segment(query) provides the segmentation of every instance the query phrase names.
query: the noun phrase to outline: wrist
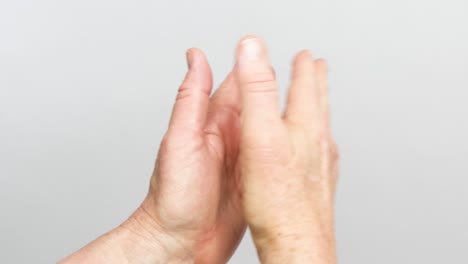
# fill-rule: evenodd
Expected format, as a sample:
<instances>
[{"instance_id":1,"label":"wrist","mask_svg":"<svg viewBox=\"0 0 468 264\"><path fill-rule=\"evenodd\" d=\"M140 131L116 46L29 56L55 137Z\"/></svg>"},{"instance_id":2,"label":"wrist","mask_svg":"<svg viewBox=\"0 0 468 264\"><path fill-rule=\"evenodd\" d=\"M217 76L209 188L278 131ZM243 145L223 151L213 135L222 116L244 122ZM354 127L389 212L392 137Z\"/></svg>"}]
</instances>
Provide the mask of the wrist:
<instances>
[{"instance_id":1,"label":"wrist","mask_svg":"<svg viewBox=\"0 0 468 264\"><path fill-rule=\"evenodd\" d=\"M326 264L332 264L336 263L336 255L334 231L332 227L326 227L323 225L315 223L307 226L299 226L295 225L276 227L271 229L260 231L252 230L252 235L261 263L266 263L270 264L277 263L303 263Z\"/></svg>"},{"instance_id":2,"label":"wrist","mask_svg":"<svg viewBox=\"0 0 468 264\"><path fill-rule=\"evenodd\" d=\"M143 255L145 262L129 262L132 263L149 263L153 264L160 263L194 263L193 248L191 244L181 238L177 238L172 234L166 230L141 206L132 215L132 216L119 226L115 231L126 233L127 238L124 247L126 254L126 258L140 259Z\"/></svg>"},{"instance_id":3,"label":"wrist","mask_svg":"<svg viewBox=\"0 0 468 264\"><path fill-rule=\"evenodd\" d=\"M142 264L185 263L194 263L192 251L181 241L174 238L162 230L146 216L144 209L139 208L132 216L119 226L99 237L81 249L59 262L61 264L76 264L80 263L97 264Z\"/></svg>"}]
</instances>

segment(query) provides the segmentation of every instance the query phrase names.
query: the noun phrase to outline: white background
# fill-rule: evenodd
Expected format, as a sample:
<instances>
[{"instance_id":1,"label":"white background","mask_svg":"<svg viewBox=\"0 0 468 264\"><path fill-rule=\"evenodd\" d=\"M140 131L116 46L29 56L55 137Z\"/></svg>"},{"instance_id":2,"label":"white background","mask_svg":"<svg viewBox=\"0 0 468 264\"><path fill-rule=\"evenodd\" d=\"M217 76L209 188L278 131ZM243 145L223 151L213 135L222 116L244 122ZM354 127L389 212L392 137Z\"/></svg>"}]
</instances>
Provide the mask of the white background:
<instances>
[{"instance_id":1,"label":"white background","mask_svg":"<svg viewBox=\"0 0 468 264\"><path fill-rule=\"evenodd\" d=\"M306 48L329 60L331 97L334 133L340 146L342 159L337 206L337 233L340 264L467 263L468 217L468 135L468 2L464 0L405 0L383 1L360 0L286 1L205 1L41 0L0 0L0 258L2 263L53 263L119 224L131 214L144 197L159 143L165 130L177 88L186 70L185 49L198 47L205 51L213 68L217 85L233 65L234 47L241 36L255 33L267 41L281 87L281 95L285 94L292 56L301 49ZM248 234L230 263L258 263L251 240Z\"/></svg>"}]
</instances>

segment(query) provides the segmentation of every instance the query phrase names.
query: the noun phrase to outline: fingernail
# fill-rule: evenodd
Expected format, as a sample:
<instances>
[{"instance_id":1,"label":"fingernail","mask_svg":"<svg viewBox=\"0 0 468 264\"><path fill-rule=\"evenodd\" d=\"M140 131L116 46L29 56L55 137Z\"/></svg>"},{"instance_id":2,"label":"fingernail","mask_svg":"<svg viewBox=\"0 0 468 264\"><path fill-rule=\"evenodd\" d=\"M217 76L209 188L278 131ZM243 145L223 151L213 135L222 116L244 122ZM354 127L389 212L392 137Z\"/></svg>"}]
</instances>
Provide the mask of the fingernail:
<instances>
[{"instance_id":1,"label":"fingernail","mask_svg":"<svg viewBox=\"0 0 468 264\"><path fill-rule=\"evenodd\" d=\"M192 64L193 59L193 55L191 54L190 50L188 50L187 49L186 54L187 66L189 70Z\"/></svg>"},{"instance_id":2,"label":"fingernail","mask_svg":"<svg viewBox=\"0 0 468 264\"><path fill-rule=\"evenodd\" d=\"M264 51L263 52L263 47L261 42L260 39L256 38L247 38L241 42L241 45L239 53L239 59L242 61L249 61L258 60L262 59Z\"/></svg>"}]
</instances>

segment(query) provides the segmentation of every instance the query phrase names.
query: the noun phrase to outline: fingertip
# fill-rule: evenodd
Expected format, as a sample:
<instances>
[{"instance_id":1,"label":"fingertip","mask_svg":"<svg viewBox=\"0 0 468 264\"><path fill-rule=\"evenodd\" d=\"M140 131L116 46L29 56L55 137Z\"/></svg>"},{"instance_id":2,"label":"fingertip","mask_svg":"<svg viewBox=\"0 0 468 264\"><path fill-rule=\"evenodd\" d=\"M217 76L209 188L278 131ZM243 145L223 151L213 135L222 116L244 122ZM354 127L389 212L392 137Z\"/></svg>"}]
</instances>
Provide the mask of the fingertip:
<instances>
[{"instance_id":1,"label":"fingertip","mask_svg":"<svg viewBox=\"0 0 468 264\"><path fill-rule=\"evenodd\" d=\"M299 76L304 74L301 74L305 71L309 71L313 69L314 65L313 60L314 60L313 53L309 50L305 49L300 51L294 56L292 63L292 78Z\"/></svg>"},{"instance_id":2,"label":"fingertip","mask_svg":"<svg viewBox=\"0 0 468 264\"><path fill-rule=\"evenodd\" d=\"M329 70L329 68L327 60L323 58L317 58L319 59L315 59L315 61L316 67L325 73L327 73Z\"/></svg>"},{"instance_id":3,"label":"fingertip","mask_svg":"<svg viewBox=\"0 0 468 264\"><path fill-rule=\"evenodd\" d=\"M313 54L310 50L306 49L302 49L304 50L301 50L297 53L295 58L298 59L313 59Z\"/></svg>"},{"instance_id":4,"label":"fingertip","mask_svg":"<svg viewBox=\"0 0 468 264\"><path fill-rule=\"evenodd\" d=\"M204 53L200 49L193 47L188 49L187 48L186 55L188 62L190 62L191 65L203 63L204 64L208 64L207 58L206 57Z\"/></svg>"},{"instance_id":5,"label":"fingertip","mask_svg":"<svg viewBox=\"0 0 468 264\"><path fill-rule=\"evenodd\" d=\"M246 35L240 38L239 42L238 40L238 46L237 44L238 48L240 46L244 43L250 40L258 40L262 41L261 37L258 36L253 34L250 34Z\"/></svg>"},{"instance_id":6,"label":"fingertip","mask_svg":"<svg viewBox=\"0 0 468 264\"><path fill-rule=\"evenodd\" d=\"M188 49L185 54L186 56L186 60L188 69L191 69L191 65L193 64L193 56L191 50L192 49Z\"/></svg>"},{"instance_id":7,"label":"fingertip","mask_svg":"<svg viewBox=\"0 0 468 264\"><path fill-rule=\"evenodd\" d=\"M260 37L253 35L247 35L240 39L237 46L236 51L236 62L239 64L244 64L256 61L268 62L268 57L266 45L264 41Z\"/></svg>"},{"instance_id":8,"label":"fingertip","mask_svg":"<svg viewBox=\"0 0 468 264\"><path fill-rule=\"evenodd\" d=\"M204 53L201 49L194 47L192 47L188 49L187 52L193 54L194 56L198 56L201 57L199 56L205 57Z\"/></svg>"},{"instance_id":9,"label":"fingertip","mask_svg":"<svg viewBox=\"0 0 468 264\"><path fill-rule=\"evenodd\" d=\"M186 50L186 57L189 70L188 71L185 78L184 83L191 82L198 83L201 90L209 94L211 93L212 85L212 73L211 68L205 55L199 48L192 47Z\"/></svg>"}]
</instances>

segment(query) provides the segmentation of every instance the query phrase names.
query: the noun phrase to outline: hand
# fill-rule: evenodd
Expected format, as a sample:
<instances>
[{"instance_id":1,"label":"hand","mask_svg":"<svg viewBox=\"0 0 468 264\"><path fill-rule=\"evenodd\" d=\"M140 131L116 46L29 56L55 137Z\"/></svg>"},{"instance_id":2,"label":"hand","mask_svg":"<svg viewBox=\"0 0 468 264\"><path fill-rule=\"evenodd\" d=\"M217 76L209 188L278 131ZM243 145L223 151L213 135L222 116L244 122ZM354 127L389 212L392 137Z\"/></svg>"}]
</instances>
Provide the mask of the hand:
<instances>
[{"instance_id":1,"label":"hand","mask_svg":"<svg viewBox=\"0 0 468 264\"><path fill-rule=\"evenodd\" d=\"M225 263L236 248L245 230L243 215L249 224L262 262L271 263L334 263L333 204L337 171L337 148L330 136L326 95L326 68L324 60L314 60L308 52L304 51L298 54L294 62L292 83L289 93L286 114L281 117L274 73L269 63L264 45L257 37L247 37L238 48L236 65L216 93L210 98L212 81L210 68L203 54L197 49L190 50L188 54L190 69L179 91L168 130L162 142L147 197L139 208L126 222L65 259L60 263ZM238 116L242 105L242 118Z\"/></svg>"},{"instance_id":2,"label":"hand","mask_svg":"<svg viewBox=\"0 0 468 264\"><path fill-rule=\"evenodd\" d=\"M226 263L242 238L246 227L242 215L241 196L238 164L237 160L239 143L239 95L235 85L233 74L229 74L214 95L210 98L212 83L211 70L203 53L197 49L190 49L187 54L189 70L179 90L168 129L161 144L148 194L143 203L130 218L121 225L65 259L63 263Z\"/></svg>"},{"instance_id":3,"label":"hand","mask_svg":"<svg viewBox=\"0 0 468 264\"><path fill-rule=\"evenodd\" d=\"M238 90L235 89L233 75L229 74L216 93L210 98L212 79L210 67L203 53L197 49L192 49L187 52L190 70L179 90L168 130L162 142L151 181L149 193L136 216L140 213L152 220L158 230L180 242L181 247L187 249L187 258L193 258L196 263L225 263L233 253L241 239L245 230L245 225L242 215L240 186L237 159L239 142L239 109Z\"/></svg>"},{"instance_id":4,"label":"hand","mask_svg":"<svg viewBox=\"0 0 468 264\"><path fill-rule=\"evenodd\" d=\"M237 63L234 70L237 83L241 91L242 118L240 157L243 194L243 205L245 216L251 230L262 263L336 263L333 227L333 208L337 171L337 148L330 134L327 95L327 71L325 61L321 59L313 59L309 51L302 51L294 58L292 76L285 113L281 113L275 75L270 64L264 43L256 37L250 36L242 39L237 51Z\"/></svg>"}]
</instances>

